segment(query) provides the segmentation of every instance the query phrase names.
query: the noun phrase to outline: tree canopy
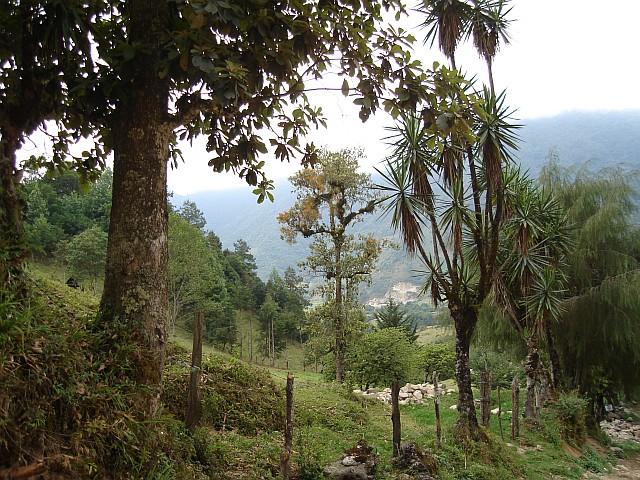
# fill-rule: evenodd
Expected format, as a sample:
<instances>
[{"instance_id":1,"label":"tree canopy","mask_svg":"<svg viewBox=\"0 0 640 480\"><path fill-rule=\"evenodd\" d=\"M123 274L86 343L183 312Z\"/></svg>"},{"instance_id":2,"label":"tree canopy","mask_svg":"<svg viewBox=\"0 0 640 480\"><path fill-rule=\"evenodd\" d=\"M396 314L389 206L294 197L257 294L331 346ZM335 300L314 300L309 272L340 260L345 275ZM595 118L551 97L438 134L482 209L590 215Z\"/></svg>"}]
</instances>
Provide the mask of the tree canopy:
<instances>
[{"instance_id":1,"label":"tree canopy","mask_svg":"<svg viewBox=\"0 0 640 480\"><path fill-rule=\"evenodd\" d=\"M640 230L635 222L638 194L637 186L638 172L619 166L592 172L587 164L563 169L553 157L542 171L541 180L555 195L566 210L577 237L575 245L567 259L567 294L561 319L554 327L566 376L580 392L594 396L605 393L611 397L621 391L626 394L640 387L640 379L636 365L640 356L638 344L640 305Z\"/></svg>"}]
</instances>

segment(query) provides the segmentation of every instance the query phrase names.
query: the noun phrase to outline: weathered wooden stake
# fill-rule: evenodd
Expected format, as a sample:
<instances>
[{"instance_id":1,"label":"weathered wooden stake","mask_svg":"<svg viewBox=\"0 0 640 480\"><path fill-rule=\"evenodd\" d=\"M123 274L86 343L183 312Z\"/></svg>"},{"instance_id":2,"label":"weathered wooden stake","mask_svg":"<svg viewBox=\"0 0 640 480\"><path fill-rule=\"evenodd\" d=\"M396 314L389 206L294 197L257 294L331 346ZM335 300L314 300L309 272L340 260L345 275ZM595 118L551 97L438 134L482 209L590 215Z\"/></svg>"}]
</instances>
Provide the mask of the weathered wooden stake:
<instances>
[{"instance_id":1,"label":"weathered wooden stake","mask_svg":"<svg viewBox=\"0 0 640 480\"><path fill-rule=\"evenodd\" d=\"M514 440L519 436L519 403L520 389L518 379L516 375L512 382L512 435L511 435Z\"/></svg>"},{"instance_id":2,"label":"weathered wooden stake","mask_svg":"<svg viewBox=\"0 0 640 480\"><path fill-rule=\"evenodd\" d=\"M434 386L434 403L436 422L436 429L437 445L440 449L441 445L441 441L442 433L440 411L440 393L438 381L439 381L437 371L434 371L432 378Z\"/></svg>"},{"instance_id":3,"label":"weathered wooden stake","mask_svg":"<svg viewBox=\"0 0 640 480\"><path fill-rule=\"evenodd\" d=\"M392 406L392 430L393 452L393 458L400 456L401 429L401 424L399 406L399 399L400 383L397 378L392 384L391 392Z\"/></svg>"},{"instance_id":4,"label":"weathered wooden stake","mask_svg":"<svg viewBox=\"0 0 640 480\"><path fill-rule=\"evenodd\" d=\"M185 421L185 426L189 432L193 432L200 418L201 412L199 385L201 371L202 357L202 327L204 316L204 312L197 312L195 316L193 342L192 359L189 388L187 409Z\"/></svg>"},{"instance_id":5,"label":"weathered wooden stake","mask_svg":"<svg viewBox=\"0 0 640 480\"><path fill-rule=\"evenodd\" d=\"M499 384L497 387L498 413L498 419L500 434L502 441L504 441L504 436L502 422L501 398L501 387Z\"/></svg>"},{"instance_id":6,"label":"weathered wooden stake","mask_svg":"<svg viewBox=\"0 0 640 480\"><path fill-rule=\"evenodd\" d=\"M249 363L253 363L253 337L252 320L252 316L253 315L249 314Z\"/></svg>"},{"instance_id":7,"label":"weathered wooden stake","mask_svg":"<svg viewBox=\"0 0 640 480\"><path fill-rule=\"evenodd\" d=\"M293 443L293 423L294 383L294 377L292 373L288 373L287 377L286 394L286 420L284 436L284 447L281 453L281 470L284 480L290 480L292 477L291 456Z\"/></svg>"},{"instance_id":8,"label":"weathered wooden stake","mask_svg":"<svg viewBox=\"0 0 640 480\"><path fill-rule=\"evenodd\" d=\"M491 404L491 388L489 372L485 370L480 372L480 404L481 424L486 427L490 426Z\"/></svg>"}]
</instances>

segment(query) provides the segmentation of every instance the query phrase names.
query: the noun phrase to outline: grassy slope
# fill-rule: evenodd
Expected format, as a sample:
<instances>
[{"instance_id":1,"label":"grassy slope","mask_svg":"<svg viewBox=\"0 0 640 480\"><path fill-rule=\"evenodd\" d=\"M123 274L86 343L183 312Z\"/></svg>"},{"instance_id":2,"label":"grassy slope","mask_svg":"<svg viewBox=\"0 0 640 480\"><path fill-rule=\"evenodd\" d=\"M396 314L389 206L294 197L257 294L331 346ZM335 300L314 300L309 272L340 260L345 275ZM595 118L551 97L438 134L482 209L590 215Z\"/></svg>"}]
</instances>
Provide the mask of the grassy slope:
<instances>
[{"instance_id":1,"label":"grassy slope","mask_svg":"<svg viewBox=\"0 0 640 480\"><path fill-rule=\"evenodd\" d=\"M98 335L87 329L96 305L96 298L41 277L35 283L31 317L0 349L0 400L13 399L12 407L0 412L3 454L0 468L32 462L38 458L56 458L63 466L48 463L47 467L62 469L66 478L183 478L256 479L277 477L281 442L280 426L255 427L261 425L277 425L284 405L282 395L286 372L280 369L256 369L205 346L208 373L204 382L204 425L191 437L182 429L180 419L166 413L157 422L143 423L132 421L126 396L131 388L124 377L105 376L100 358L92 349ZM403 441L414 441L432 451L439 464L438 479L446 479L580 478L586 469L602 470L608 459L587 450L578 459L564 452L558 425L551 410L544 410L541 430L522 429L518 442L508 441L508 421L504 425L506 440L502 441L494 417L489 445L461 445L455 442L450 429L458 414L449 408L456 401L452 395L442 398L444 434L442 449L436 446L433 405L402 407ZM294 371L296 429L293 461L305 478L317 478L318 469L364 438L380 456L378 479L394 478L390 467L391 449L390 408L376 401L355 396L340 386L324 383L316 373ZM167 391L181 397L189 369L171 364L167 365ZM188 332L180 331L172 349L172 358L188 358L190 343ZM24 417L24 408L13 408L21 398L29 416ZM167 401L169 414L177 402ZM41 444L43 437L47 445L43 452ZM247 424L255 431L245 431ZM508 408L503 395L503 408Z\"/></svg>"}]
</instances>

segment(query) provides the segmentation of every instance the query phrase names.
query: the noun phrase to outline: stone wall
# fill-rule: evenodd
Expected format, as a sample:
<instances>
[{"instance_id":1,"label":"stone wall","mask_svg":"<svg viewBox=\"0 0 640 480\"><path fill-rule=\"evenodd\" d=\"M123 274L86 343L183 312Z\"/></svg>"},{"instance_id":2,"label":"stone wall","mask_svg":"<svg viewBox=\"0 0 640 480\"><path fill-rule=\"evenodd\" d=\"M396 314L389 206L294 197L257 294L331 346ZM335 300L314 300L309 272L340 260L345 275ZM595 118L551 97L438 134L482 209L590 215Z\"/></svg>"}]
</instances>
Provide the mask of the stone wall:
<instances>
[{"instance_id":1,"label":"stone wall","mask_svg":"<svg viewBox=\"0 0 640 480\"><path fill-rule=\"evenodd\" d=\"M435 390L434 385L429 383L417 384L406 383L400 390L399 397L399 404L403 405L412 404L424 404L425 400L435 396ZM391 388L387 388L380 390L371 388L364 391L360 390L354 390L353 393L378 399L389 404L391 403ZM447 389L446 384L440 384L440 395L452 394L453 390Z\"/></svg>"}]
</instances>

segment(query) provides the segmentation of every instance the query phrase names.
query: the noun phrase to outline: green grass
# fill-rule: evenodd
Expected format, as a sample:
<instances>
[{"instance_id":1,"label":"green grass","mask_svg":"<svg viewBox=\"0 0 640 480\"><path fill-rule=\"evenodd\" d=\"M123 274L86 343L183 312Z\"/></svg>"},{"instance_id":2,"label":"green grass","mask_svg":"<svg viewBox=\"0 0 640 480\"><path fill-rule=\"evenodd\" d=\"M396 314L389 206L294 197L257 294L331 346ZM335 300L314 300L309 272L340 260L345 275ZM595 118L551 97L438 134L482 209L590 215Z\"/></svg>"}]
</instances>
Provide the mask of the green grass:
<instances>
[{"instance_id":1,"label":"green grass","mask_svg":"<svg viewBox=\"0 0 640 480\"><path fill-rule=\"evenodd\" d=\"M417 340L418 344L423 345L427 344L445 342L449 341L453 339L453 330L449 327L442 326L436 325L431 326L427 326L418 330L418 338Z\"/></svg>"}]
</instances>

